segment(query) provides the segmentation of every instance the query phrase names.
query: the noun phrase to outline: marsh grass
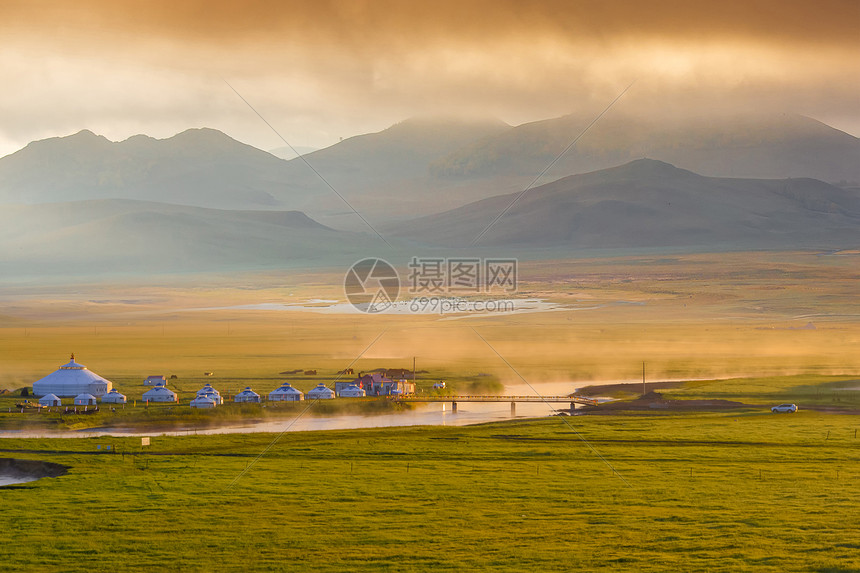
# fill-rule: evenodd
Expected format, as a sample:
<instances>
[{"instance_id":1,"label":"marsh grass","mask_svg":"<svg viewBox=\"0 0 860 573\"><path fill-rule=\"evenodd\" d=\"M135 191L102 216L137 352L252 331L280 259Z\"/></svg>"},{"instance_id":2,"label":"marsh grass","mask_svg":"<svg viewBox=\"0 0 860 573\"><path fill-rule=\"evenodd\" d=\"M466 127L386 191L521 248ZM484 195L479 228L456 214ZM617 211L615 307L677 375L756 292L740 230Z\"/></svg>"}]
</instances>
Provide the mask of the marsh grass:
<instances>
[{"instance_id":1,"label":"marsh grass","mask_svg":"<svg viewBox=\"0 0 860 573\"><path fill-rule=\"evenodd\" d=\"M273 442L269 434L157 437L144 449L137 438L47 439L6 439L4 456L44 459L72 466L68 475L32 482L27 489L0 490L4 506L0 521L6 535L0 555L8 571L90 569L95 571L160 570L488 570L520 571L549 569L650 571L681 570L777 571L860 568L855 536L860 454L856 417L802 412L795 416L699 414L640 417L555 418L464 427L426 427L297 433ZM100 453L95 446L111 443L118 453Z\"/></svg>"},{"instance_id":2,"label":"marsh grass","mask_svg":"<svg viewBox=\"0 0 860 573\"><path fill-rule=\"evenodd\" d=\"M736 400L751 404L770 406L783 402L795 402L802 408L806 406L824 406L840 408L860 408L860 376L840 376L799 375L795 376L779 376L685 382L682 387L668 389L662 392L667 399L719 399Z\"/></svg>"}]
</instances>

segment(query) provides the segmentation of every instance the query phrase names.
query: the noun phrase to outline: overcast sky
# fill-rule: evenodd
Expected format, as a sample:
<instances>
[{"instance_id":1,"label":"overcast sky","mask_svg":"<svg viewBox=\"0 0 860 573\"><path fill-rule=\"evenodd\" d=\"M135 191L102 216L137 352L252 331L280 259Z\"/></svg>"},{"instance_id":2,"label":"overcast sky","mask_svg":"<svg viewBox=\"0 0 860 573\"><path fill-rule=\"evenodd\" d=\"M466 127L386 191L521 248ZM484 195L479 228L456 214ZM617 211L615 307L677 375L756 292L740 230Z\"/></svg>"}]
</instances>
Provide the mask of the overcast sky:
<instances>
[{"instance_id":1,"label":"overcast sky","mask_svg":"<svg viewBox=\"0 0 860 573\"><path fill-rule=\"evenodd\" d=\"M294 146L324 147L352 135L380 130L412 115L493 115L513 124L604 107L633 81L637 82L617 104L618 112L658 114L679 111L706 114L717 108L777 110L806 114L855 135L860 135L860 7L858 0L706 1L684 0L452 1L413 2L355 1L86 1L3 0L0 4L0 73L4 83L0 95L0 156L13 152L33 140L73 133L85 128L119 141L140 132L163 139L190 127L213 127L256 147L269 150L284 144L226 84L230 84Z\"/></svg>"}]
</instances>

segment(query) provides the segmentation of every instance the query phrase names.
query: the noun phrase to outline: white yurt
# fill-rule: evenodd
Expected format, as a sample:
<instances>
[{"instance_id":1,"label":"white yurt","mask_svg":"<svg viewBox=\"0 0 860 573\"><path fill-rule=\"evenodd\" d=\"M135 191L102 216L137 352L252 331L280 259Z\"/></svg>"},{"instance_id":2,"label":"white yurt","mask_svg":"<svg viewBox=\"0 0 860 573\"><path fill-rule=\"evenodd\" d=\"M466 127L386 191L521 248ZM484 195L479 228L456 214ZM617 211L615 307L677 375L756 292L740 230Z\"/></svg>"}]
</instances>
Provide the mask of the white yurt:
<instances>
[{"instance_id":1,"label":"white yurt","mask_svg":"<svg viewBox=\"0 0 860 573\"><path fill-rule=\"evenodd\" d=\"M246 387L244 390L237 394L234 398L234 402L241 403L260 403L260 395L250 389L250 387Z\"/></svg>"},{"instance_id":2,"label":"white yurt","mask_svg":"<svg viewBox=\"0 0 860 573\"><path fill-rule=\"evenodd\" d=\"M38 400L39 405L44 407L48 407L61 406L62 404L60 398L53 393L49 393Z\"/></svg>"},{"instance_id":3,"label":"white yurt","mask_svg":"<svg viewBox=\"0 0 860 573\"><path fill-rule=\"evenodd\" d=\"M94 396L101 396L107 393L112 387L112 382L90 371L83 365L76 362L72 353L70 362L60 367L56 371L33 383L33 394L37 396L44 396L48 394L53 394L59 397L72 397L84 393L90 394Z\"/></svg>"},{"instance_id":4,"label":"white yurt","mask_svg":"<svg viewBox=\"0 0 860 573\"><path fill-rule=\"evenodd\" d=\"M285 383L278 388L270 393L268 397L269 401L300 401L304 399L303 393L292 387L289 383Z\"/></svg>"},{"instance_id":5,"label":"white yurt","mask_svg":"<svg viewBox=\"0 0 860 573\"><path fill-rule=\"evenodd\" d=\"M366 395L365 390L355 385L350 385L343 389L340 394L341 397L365 397Z\"/></svg>"},{"instance_id":6,"label":"white yurt","mask_svg":"<svg viewBox=\"0 0 860 573\"><path fill-rule=\"evenodd\" d=\"M101 403L118 403L123 404L127 402L126 396L120 393L115 389L113 389L109 392L101 397Z\"/></svg>"},{"instance_id":7,"label":"white yurt","mask_svg":"<svg viewBox=\"0 0 860 573\"><path fill-rule=\"evenodd\" d=\"M78 394L74 399L74 405L79 406L83 406L96 405L97 401L96 397L90 394L86 393Z\"/></svg>"},{"instance_id":8,"label":"white yurt","mask_svg":"<svg viewBox=\"0 0 860 573\"><path fill-rule=\"evenodd\" d=\"M197 392L197 397L206 396L210 398L214 401L217 406L223 403L222 397L218 391L214 389L211 385L207 383L204 387Z\"/></svg>"},{"instance_id":9,"label":"white yurt","mask_svg":"<svg viewBox=\"0 0 860 573\"><path fill-rule=\"evenodd\" d=\"M142 394L142 400L152 402L177 402L177 395L166 387L162 386L156 386L156 387Z\"/></svg>"},{"instance_id":10,"label":"white yurt","mask_svg":"<svg viewBox=\"0 0 860 573\"><path fill-rule=\"evenodd\" d=\"M314 388L310 390L307 394L307 399L333 399L335 395L334 391L325 386L325 384L321 383Z\"/></svg>"},{"instance_id":11,"label":"white yurt","mask_svg":"<svg viewBox=\"0 0 860 573\"><path fill-rule=\"evenodd\" d=\"M203 409L208 408L216 408L216 401L211 397L204 394L200 394L190 402L190 407Z\"/></svg>"}]
</instances>

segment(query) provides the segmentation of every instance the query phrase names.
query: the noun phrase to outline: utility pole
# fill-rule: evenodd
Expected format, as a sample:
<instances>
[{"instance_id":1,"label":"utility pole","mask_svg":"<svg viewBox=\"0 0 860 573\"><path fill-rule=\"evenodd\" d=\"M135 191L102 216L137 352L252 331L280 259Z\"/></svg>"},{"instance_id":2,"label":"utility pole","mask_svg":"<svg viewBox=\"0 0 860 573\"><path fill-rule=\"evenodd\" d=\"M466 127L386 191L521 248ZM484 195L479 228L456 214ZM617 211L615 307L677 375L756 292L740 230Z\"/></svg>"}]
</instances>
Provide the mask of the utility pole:
<instances>
[{"instance_id":1,"label":"utility pole","mask_svg":"<svg viewBox=\"0 0 860 573\"><path fill-rule=\"evenodd\" d=\"M643 396L647 393L646 390L645 366L645 363L643 360L642 367L642 374L643 392Z\"/></svg>"}]
</instances>

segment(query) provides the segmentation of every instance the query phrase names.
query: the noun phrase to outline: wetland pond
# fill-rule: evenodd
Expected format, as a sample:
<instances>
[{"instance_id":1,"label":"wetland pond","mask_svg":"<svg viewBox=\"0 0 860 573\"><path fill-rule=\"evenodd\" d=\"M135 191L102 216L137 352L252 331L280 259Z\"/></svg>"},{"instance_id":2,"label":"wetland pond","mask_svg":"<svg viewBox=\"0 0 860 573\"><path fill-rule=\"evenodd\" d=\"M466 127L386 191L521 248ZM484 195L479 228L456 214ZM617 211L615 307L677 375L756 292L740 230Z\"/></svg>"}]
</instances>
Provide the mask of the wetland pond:
<instances>
[{"instance_id":1,"label":"wetland pond","mask_svg":"<svg viewBox=\"0 0 860 573\"><path fill-rule=\"evenodd\" d=\"M4 486L15 485L31 482L46 477L56 477L67 473L67 466L38 460L29 460L9 458L0 458L0 487Z\"/></svg>"}]
</instances>

